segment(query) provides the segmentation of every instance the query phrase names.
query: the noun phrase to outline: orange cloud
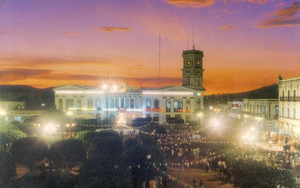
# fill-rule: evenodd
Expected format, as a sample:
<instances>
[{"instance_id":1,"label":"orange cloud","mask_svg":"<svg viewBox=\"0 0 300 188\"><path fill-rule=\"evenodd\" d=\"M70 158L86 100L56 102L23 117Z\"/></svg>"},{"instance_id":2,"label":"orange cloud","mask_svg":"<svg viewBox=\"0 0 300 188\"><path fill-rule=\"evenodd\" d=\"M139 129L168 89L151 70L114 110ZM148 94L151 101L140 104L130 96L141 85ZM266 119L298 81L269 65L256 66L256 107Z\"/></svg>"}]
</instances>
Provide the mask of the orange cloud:
<instances>
[{"instance_id":1,"label":"orange cloud","mask_svg":"<svg viewBox=\"0 0 300 188\"><path fill-rule=\"evenodd\" d=\"M300 8L300 3L295 2L292 6L281 9L276 11L268 16L266 17L272 17L272 18L261 22L256 25L255 26L255 27L262 28L282 27L286 26L290 26L294 27L296 26L300 26L300 18L297 18L296 15L299 12Z\"/></svg>"},{"instance_id":2,"label":"orange cloud","mask_svg":"<svg viewBox=\"0 0 300 188\"><path fill-rule=\"evenodd\" d=\"M60 34L65 35L73 35L80 36L80 34L76 32L64 32Z\"/></svg>"},{"instance_id":3,"label":"orange cloud","mask_svg":"<svg viewBox=\"0 0 300 188\"><path fill-rule=\"evenodd\" d=\"M208 7L212 5L213 5L215 0L166 0L167 3L180 7L192 7L197 8Z\"/></svg>"},{"instance_id":4,"label":"orange cloud","mask_svg":"<svg viewBox=\"0 0 300 188\"><path fill-rule=\"evenodd\" d=\"M131 31L132 29L133 28L128 28L114 27L102 27L100 28L92 28L92 30L98 30L100 32L107 32L112 33L116 31Z\"/></svg>"},{"instance_id":5,"label":"orange cloud","mask_svg":"<svg viewBox=\"0 0 300 188\"><path fill-rule=\"evenodd\" d=\"M168 3L179 7L185 7L200 8L212 6L216 0L164 0ZM244 2L246 1L255 4L264 4L270 1L275 1L273 0L230 0L233 2ZM223 2L226 6L228 4L228 0L223 0Z\"/></svg>"},{"instance_id":6,"label":"orange cloud","mask_svg":"<svg viewBox=\"0 0 300 188\"><path fill-rule=\"evenodd\" d=\"M229 24L226 24L228 25L224 25L217 28L220 30L228 30L236 28L237 27Z\"/></svg>"}]
</instances>

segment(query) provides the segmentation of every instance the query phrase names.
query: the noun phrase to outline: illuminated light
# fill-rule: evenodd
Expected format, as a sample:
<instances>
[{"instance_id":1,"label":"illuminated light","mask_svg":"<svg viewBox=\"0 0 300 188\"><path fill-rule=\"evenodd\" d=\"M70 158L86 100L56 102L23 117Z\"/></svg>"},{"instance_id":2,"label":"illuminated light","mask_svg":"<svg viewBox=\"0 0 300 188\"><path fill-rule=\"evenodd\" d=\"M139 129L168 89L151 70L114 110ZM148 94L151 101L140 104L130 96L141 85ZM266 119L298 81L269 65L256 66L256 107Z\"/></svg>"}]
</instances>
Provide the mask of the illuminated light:
<instances>
[{"instance_id":1,"label":"illuminated light","mask_svg":"<svg viewBox=\"0 0 300 188\"><path fill-rule=\"evenodd\" d=\"M157 112L158 111L162 111L162 109L158 108L152 108L148 109L148 108L144 110L146 111L153 111Z\"/></svg>"},{"instance_id":2,"label":"illuminated light","mask_svg":"<svg viewBox=\"0 0 300 188\"><path fill-rule=\"evenodd\" d=\"M68 116L72 116L73 114L73 112L69 111L67 113Z\"/></svg>"},{"instance_id":3,"label":"illuminated light","mask_svg":"<svg viewBox=\"0 0 300 188\"><path fill-rule=\"evenodd\" d=\"M106 84L104 84L103 87L105 89L107 89L108 85Z\"/></svg>"},{"instance_id":4,"label":"illuminated light","mask_svg":"<svg viewBox=\"0 0 300 188\"><path fill-rule=\"evenodd\" d=\"M96 111L98 109L96 108L80 108L84 111Z\"/></svg>"},{"instance_id":5,"label":"illuminated light","mask_svg":"<svg viewBox=\"0 0 300 188\"><path fill-rule=\"evenodd\" d=\"M66 90L62 91L55 91L56 94L84 94L84 91L78 90Z\"/></svg>"},{"instance_id":6,"label":"illuminated light","mask_svg":"<svg viewBox=\"0 0 300 188\"><path fill-rule=\"evenodd\" d=\"M0 111L0 115L5 116L6 114L6 112L2 110Z\"/></svg>"},{"instance_id":7,"label":"illuminated light","mask_svg":"<svg viewBox=\"0 0 300 188\"><path fill-rule=\"evenodd\" d=\"M90 94L98 94L105 93L103 91L99 91L95 90L97 91L85 91L85 93Z\"/></svg>"},{"instance_id":8,"label":"illuminated light","mask_svg":"<svg viewBox=\"0 0 300 188\"><path fill-rule=\"evenodd\" d=\"M126 111L133 112L141 112L143 110L141 109L126 109Z\"/></svg>"},{"instance_id":9,"label":"illuminated light","mask_svg":"<svg viewBox=\"0 0 300 188\"><path fill-rule=\"evenodd\" d=\"M73 124L72 122L72 126L75 126L74 122Z\"/></svg>"},{"instance_id":10,"label":"illuminated light","mask_svg":"<svg viewBox=\"0 0 300 188\"><path fill-rule=\"evenodd\" d=\"M109 109L104 108L103 111L118 111L118 109L116 108L107 108Z\"/></svg>"},{"instance_id":11,"label":"illuminated light","mask_svg":"<svg viewBox=\"0 0 300 188\"><path fill-rule=\"evenodd\" d=\"M68 127L71 125L67 124L65 125Z\"/></svg>"}]
</instances>

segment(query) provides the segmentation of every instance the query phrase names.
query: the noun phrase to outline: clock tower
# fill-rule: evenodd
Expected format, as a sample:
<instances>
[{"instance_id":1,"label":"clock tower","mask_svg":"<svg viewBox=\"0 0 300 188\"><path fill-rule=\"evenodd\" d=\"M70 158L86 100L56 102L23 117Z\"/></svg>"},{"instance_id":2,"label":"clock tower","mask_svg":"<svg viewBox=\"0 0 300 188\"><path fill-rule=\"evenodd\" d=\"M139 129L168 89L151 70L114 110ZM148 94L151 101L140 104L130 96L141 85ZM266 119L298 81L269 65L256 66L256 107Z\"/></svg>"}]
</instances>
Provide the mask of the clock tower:
<instances>
[{"instance_id":1,"label":"clock tower","mask_svg":"<svg viewBox=\"0 0 300 188\"><path fill-rule=\"evenodd\" d=\"M203 86L203 70L204 72L203 65L203 51L197 50L194 49L190 50L183 51L182 55L183 59L182 79L182 86L184 86L197 90L205 90Z\"/></svg>"}]
</instances>

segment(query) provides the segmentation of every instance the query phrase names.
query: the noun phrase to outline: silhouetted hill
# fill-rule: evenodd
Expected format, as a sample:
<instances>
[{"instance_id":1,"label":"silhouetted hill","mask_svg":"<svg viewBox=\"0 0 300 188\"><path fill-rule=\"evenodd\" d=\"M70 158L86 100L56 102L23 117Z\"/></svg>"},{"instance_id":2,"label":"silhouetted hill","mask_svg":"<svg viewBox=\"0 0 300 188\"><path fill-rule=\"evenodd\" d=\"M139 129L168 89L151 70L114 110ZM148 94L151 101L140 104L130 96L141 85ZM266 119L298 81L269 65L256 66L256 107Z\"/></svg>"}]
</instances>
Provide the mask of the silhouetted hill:
<instances>
[{"instance_id":1,"label":"silhouetted hill","mask_svg":"<svg viewBox=\"0 0 300 188\"><path fill-rule=\"evenodd\" d=\"M223 94L213 95L209 95L205 96L204 105L208 105L208 102L210 105L223 104L227 104L227 101L241 101L244 99L242 98L259 99L278 99L278 84L272 84L272 85L249 91L239 93Z\"/></svg>"},{"instance_id":2,"label":"silhouetted hill","mask_svg":"<svg viewBox=\"0 0 300 188\"><path fill-rule=\"evenodd\" d=\"M53 88L39 89L30 86L18 85L0 85L0 101L25 101L26 103L25 109L33 109L37 110L42 109L48 110L49 109L53 109L55 106L54 97L54 93ZM42 106L43 103L46 106Z\"/></svg>"}]
</instances>

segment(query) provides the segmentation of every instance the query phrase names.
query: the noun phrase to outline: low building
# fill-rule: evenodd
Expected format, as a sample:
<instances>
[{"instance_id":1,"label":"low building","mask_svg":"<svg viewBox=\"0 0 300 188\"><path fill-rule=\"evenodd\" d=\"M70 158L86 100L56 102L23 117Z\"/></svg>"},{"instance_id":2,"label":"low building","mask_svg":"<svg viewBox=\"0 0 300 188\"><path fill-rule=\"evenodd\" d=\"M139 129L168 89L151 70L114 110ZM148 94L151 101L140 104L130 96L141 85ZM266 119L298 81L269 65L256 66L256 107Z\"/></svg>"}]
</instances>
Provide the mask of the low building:
<instances>
[{"instance_id":1,"label":"low building","mask_svg":"<svg viewBox=\"0 0 300 188\"><path fill-rule=\"evenodd\" d=\"M187 123L197 120L197 113L203 110L203 97L205 90L203 86L203 69L202 64L203 52L198 50L193 49L189 50L183 51L182 85L180 86L176 86L157 88L153 88L131 87L127 84L115 84L108 82L102 86L97 87L69 85L63 86L58 86L54 88L55 94L55 104L57 109L66 112L71 111L73 118L92 119L96 119L99 121L105 118L115 119L120 117L125 118L129 123L138 117L152 117L154 120L162 122L167 122L169 118L174 117L182 119Z\"/></svg>"},{"instance_id":2,"label":"low building","mask_svg":"<svg viewBox=\"0 0 300 188\"><path fill-rule=\"evenodd\" d=\"M255 125L262 130L268 133L267 136L269 137L274 134L278 134L278 130L276 130L276 129L278 122L278 118L279 108L278 99L254 99L244 98L243 101L243 115L244 123L251 125Z\"/></svg>"},{"instance_id":3,"label":"low building","mask_svg":"<svg viewBox=\"0 0 300 188\"><path fill-rule=\"evenodd\" d=\"M281 79L283 78L279 75L278 79L279 91L279 121L280 123L278 128L279 130L279 134L282 136L287 136L293 138L299 138L300 134L300 77L287 79Z\"/></svg>"}]
</instances>

